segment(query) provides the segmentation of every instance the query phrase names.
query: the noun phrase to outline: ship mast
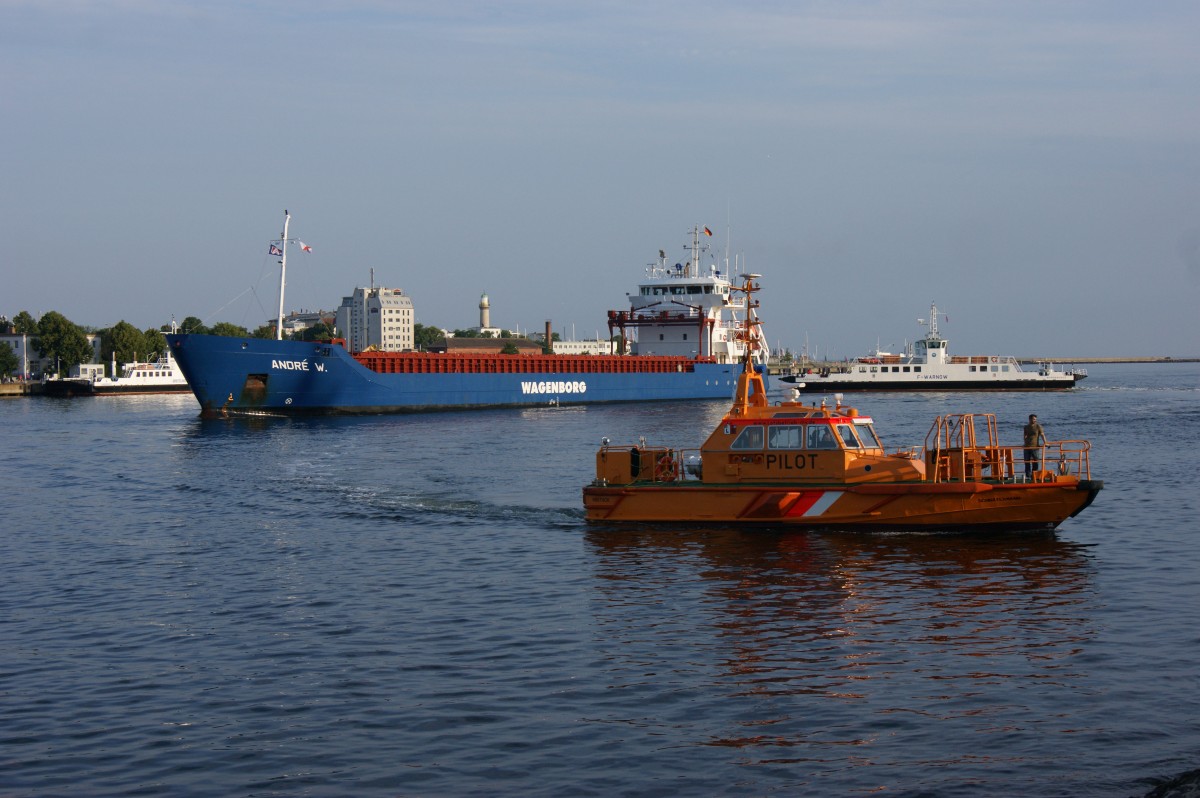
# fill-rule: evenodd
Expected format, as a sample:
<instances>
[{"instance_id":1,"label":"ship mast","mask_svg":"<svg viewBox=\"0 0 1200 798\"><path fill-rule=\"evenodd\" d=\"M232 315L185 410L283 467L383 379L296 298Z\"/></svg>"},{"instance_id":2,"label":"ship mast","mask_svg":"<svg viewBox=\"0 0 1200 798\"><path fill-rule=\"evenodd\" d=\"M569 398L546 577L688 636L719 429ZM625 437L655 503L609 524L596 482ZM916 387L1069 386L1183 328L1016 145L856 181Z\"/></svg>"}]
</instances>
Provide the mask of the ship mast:
<instances>
[{"instance_id":1,"label":"ship mast","mask_svg":"<svg viewBox=\"0 0 1200 798\"><path fill-rule=\"evenodd\" d=\"M746 416L751 407L765 407L767 404L765 383L762 375L755 366L754 353L762 343L762 337L759 328L761 324L757 316L756 310L759 305L758 301L753 299L753 293L760 290L760 285L754 281L762 277L756 273L745 273L743 277L743 285L732 289L745 294L746 314L740 336L744 344L743 359L743 372L739 375L734 395L734 402L729 415Z\"/></svg>"},{"instance_id":2,"label":"ship mast","mask_svg":"<svg viewBox=\"0 0 1200 798\"><path fill-rule=\"evenodd\" d=\"M285 208L285 218L281 244L282 248L280 286L279 287L279 301L277 321L277 329L276 340L282 340L282 332L286 275L286 266L288 235L288 228L290 221L290 215Z\"/></svg>"}]
</instances>

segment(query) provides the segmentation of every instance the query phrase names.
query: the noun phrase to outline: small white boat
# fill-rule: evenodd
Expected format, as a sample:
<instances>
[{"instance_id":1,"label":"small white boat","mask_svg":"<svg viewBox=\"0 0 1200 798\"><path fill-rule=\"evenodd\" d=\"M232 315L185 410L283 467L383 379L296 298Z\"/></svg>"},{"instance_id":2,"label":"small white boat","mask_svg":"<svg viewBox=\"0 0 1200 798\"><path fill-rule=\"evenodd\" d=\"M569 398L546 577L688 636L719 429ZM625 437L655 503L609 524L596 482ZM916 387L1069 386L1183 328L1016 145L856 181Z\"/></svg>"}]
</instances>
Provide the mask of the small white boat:
<instances>
[{"instance_id":1,"label":"small white boat","mask_svg":"<svg viewBox=\"0 0 1200 798\"><path fill-rule=\"evenodd\" d=\"M154 361L125 363L119 377L72 377L46 381L44 389L48 396L135 395L189 392L189 384L168 350Z\"/></svg>"},{"instance_id":2,"label":"small white boat","mask_svg":"<svg viewBox=\"0 0 1200 798\"><path fill-rule=\"evenodd\" d=\"M838 366L813 369L780 377L780 381L803 392L864 391L947 391L980 390L1042 391L1070 389L1087 376L1086 369L1060 370L1051 363L1040 363L1035 370L1024 370L1016 358L1009 356L949 356L947 347L948 341L938 334L936 305L932 304L929 320L918 320L928 328L925 337L915 342L912 353L901 355L879 352Z\"/></svg>"}]
</instances>

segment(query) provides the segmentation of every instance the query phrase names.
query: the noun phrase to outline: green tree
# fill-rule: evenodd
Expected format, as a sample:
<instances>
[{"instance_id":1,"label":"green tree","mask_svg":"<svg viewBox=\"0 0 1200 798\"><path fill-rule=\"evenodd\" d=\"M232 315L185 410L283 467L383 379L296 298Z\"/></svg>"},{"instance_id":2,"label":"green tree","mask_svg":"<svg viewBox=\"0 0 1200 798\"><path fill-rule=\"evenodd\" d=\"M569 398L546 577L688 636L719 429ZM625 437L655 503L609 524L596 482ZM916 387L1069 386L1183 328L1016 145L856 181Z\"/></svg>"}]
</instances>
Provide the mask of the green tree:
<instances>
[{"instance_id":1,"label":"green tree","mask_svg":"<svg viewBox=\"0 0 1200 798\"><path fill-rule=\"evenodd\" d=\"M471 338L492 337L489 335L486 336L476 329L455 329L452 334L455 338Z\"/></svg>"},{"instance_id":2,"label":"green tree","mask_svg":"<svg viewBox=\"0 0 1200 798\"><path fill-rule=\"evenodd\" d=\"M0 344L0 376L7 377L19 368L20 364L16 354L6 341Z\"/></svg>"},{"instance_id":3,"label":"green tree","mask_svg":"<svg viewBox=\"0 0 1200 798\"><path fill-rule=\"evenodd\" d=\"M444 345L445 336L439 328L432 326L427 326L418 323L414 325L414 346L419 350L426 351L432 348L440 347Z\"/></svg>"},{"instance_id":4,"label":"green tree","mask_svg":"<svg viewBox=\"0 0 1200 798\"><path fill-rule=\"evenodd\" d=\"M156 357L162 354L167 348L167 343L162 331L152 328L143 332L147 354Z\"/></svg>"},{"instance_id":5,"label":"green tree","mask_svg":"<svg viewBox=\"0 0 1200 798\"><path fill-rule=\"evenodd\" d=\"M230 337L247 337L249 334L245 328L228 322L219 322L211 327L207 332L212 335Z\"/></svg>"},{"instance_id":6,"label":"green tree","mask_svg":"<svg viewBox=\"0 0 1200 798\"><path fill-rule=\"evenodd\" d=\"M260 326L254 330L250 337L261 339L274 339L276 333L274 324L266 324Z\"/></svg>"},{"instance_id":7,"label":"green tree","mask_svg":"<svg viewBox=\"0 0 1200 798\"><path fill-rule=\"evenodd\" d=\"M521 352L512 339L509 339L500 350L500 354L518 354Z\"/></svg>"},{"instance_id":8,"label":"green tree","mask_svg":"<svg viewBox=\"0 0 1200 798\"><path fill-rule=\"evenodd\" d=\"M100 358L103 363L110 364L114 357L119 366L125 363L147 358L148 351L144 334L122 319L111 328L101 331L101 343Z\"/></svg>"},{"instance_id":9,"label":"green tree","mask_svg":"<svg viewBox=\"0 0 1200 798\"><path fill-rule=\"evenodd\" d=\"M188 316L183 321L180 327L180 332L191 334L208 334L209 330L198 317Z\"/></svg>"},{"instance_id":10,"label":"green tree","mask_svg":"<svg viewBox=\"0 0 1200 798\"><path fill-rule=\"evenodd\" d=\"M322 322L307 328L299 331L292 336L293 340L306 341L329 341L333 336L333 328Z\"/></svg>"},{"instance_id":11,"label":"green tree","mask_svg":"<svg viewBox=\"0 0 1200 798\"><path fill-rule=\"evenodd\" d=\"M38 323L36 347L40 355L53 361L59 373L64 373L73 366L91 361L94 352L81 328L56 311L50 311L43 315Z\"/></svg>"},{"instance_id":12,"label":"green tree","mask_svg":"<svg viewBox=\"0 0 1200 798\"><path fill-rule=\"evenodd\" d=\"M22 310L15 317L13 321L14 329L17 334L26 334L35 335L38 331L38 323L28 311Z\"/></svg>"}]
</instances>

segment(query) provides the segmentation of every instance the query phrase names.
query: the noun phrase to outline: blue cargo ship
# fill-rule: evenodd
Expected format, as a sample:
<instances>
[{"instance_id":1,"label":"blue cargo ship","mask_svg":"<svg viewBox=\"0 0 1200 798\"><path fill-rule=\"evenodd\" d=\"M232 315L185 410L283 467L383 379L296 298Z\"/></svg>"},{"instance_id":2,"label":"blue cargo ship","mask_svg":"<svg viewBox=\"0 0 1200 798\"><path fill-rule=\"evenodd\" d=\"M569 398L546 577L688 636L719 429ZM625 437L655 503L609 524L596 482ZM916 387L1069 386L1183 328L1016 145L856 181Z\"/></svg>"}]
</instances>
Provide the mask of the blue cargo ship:
<instances>
[{"instance_id":1,"label":"blue cargo ship","mask_svg":"<svg viewBox=\"0 0 1200 798\"><path fill-rule=\"evenodd\" d=\"M378 351L350 352L342 341L310 342L188 334L168 334L169 349L199 402L202 416L302 414L370 414L452 409L560 405L611 402L729 399L736 384L746 343L739 316L755 310L733 287L729 276L714 264L701 269L702 236L712 236L706 227L693 229L688 262L668 265L663 251L630 298L630 309L608 312L609 339L630 341L628 354L476 354ZM282 316L288 237L286 211L284 233L274 252L281 254L280 320ZM751 346L760 355L767 351L759 340Z\"/></svg>"}]
</instances>

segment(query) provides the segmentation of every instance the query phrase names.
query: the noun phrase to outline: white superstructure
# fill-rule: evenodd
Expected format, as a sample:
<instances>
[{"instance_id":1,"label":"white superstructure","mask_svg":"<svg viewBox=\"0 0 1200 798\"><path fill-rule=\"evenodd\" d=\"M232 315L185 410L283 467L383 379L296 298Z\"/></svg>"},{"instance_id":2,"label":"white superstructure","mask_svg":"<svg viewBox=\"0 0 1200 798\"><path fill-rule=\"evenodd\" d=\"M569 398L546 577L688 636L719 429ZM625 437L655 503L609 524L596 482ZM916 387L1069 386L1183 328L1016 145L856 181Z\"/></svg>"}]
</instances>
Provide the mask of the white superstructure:
<instances>
[{"instance_id":1,"label":"white superstructure","mask_svg":"<svg viewBox=\"0 0 1200 798\"><path fill-rule=\"evenodd\" d=\"M691 232L690 255L686 262L669 265L664 251L660 250L658 261L650 266L636 293L628 294L630 309L626 311L609 311L610 339L615 329L628 341L632 354L710 358L721 364L740 362L745 344L741 339L747 306L745 296L731 291L731 275L711 261L702 266L702 254L709 249L700 236L711 237L709 229L696 226ZM761 340L754 357L764 363L768 350L759 326L754 324L755 333Z\"/></svg>"}]
</instances>

